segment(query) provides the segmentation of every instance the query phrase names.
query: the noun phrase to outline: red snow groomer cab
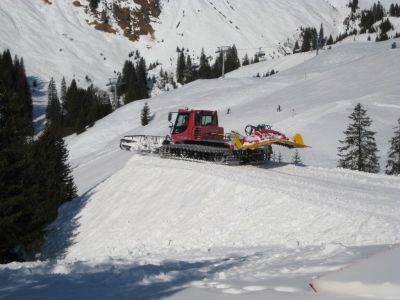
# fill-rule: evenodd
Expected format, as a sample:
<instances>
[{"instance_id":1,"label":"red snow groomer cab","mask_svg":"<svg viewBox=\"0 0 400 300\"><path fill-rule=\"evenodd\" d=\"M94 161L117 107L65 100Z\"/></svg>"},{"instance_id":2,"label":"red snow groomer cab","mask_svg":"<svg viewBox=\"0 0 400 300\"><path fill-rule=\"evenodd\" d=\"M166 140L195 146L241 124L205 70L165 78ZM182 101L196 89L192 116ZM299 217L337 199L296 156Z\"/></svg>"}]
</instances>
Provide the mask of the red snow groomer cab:
<instances>
[{"instance_id":1,"label":"red snow groomer cab","mask_svg":"<svg viewBox=\"0 0 400 300\"><path fill-rule=\"evenodd\" d=\"M218 144L224 142L224 129L218 126L218 118L217 111L197 110L189 110L179 109L175 121L171 126L171 136L170 138L173 143L187 144L185 143L194 144L206 144L208 143L213 144L217 143ZM173 113L169 113L168 119L171 123Z\"/></svg>"},{"instance_id":2,"label":"red snow groomer cab","mask_svg":"<svg viewBox=\"0 0 400 300\"><path fill-rule=\"evenodd\" d=\"M224 127L219 127L217 111L180 109L176 112L170 112L168 115L168 120L171 124L170 129L170 135L165 136L135 135L126 136L121 139L120 146L122 149L140 152L148 152L160 154L163 157L170 157L212 161L229 164L254 163L268 161L272 153L272 143L290 148L306 148L301 135L297 133L291 140L278 131L271 129L271 126L262 124L257 126L249 125L245 126L245 131L246 135L244 136L235 131L224 133ZM174 114L176 117L172 123Z\"/></svg>"}]
</instances>

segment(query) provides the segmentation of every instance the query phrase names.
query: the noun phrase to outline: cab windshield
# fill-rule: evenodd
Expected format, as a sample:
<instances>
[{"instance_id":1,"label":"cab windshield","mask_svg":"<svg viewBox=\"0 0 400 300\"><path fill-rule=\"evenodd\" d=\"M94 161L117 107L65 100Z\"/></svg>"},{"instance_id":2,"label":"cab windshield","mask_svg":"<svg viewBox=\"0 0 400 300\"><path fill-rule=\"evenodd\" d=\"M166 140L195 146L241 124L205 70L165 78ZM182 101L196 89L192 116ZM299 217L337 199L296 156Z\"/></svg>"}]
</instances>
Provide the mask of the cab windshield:
<instances>
[{"instance_id":1,"label":"cab windshield","mask_svg":"<svg viewBox=\"0 0 400 300\"><path fill-rule=\"evenodd\" d=\"M174 134L176 133L180 133L184 132L187 128L189 121L189 113L181 113L177 116L173 132Z\"/></svg>"}]
</instances>

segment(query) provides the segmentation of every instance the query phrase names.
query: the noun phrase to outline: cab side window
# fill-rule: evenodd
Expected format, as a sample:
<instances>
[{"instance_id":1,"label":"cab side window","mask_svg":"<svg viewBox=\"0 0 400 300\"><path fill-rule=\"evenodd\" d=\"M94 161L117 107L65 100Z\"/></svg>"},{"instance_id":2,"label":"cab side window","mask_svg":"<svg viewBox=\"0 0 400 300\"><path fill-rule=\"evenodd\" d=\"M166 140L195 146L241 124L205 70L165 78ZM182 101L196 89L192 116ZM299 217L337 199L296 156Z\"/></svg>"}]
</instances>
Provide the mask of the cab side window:
<instances>
[{"instance_id":1,"label":"cab side window","mask_svg":"<svg viewBox=\"0 0 400 300\"><path fill-rule=\"evenodd\" d=\"M216 123L216 119L214 116L210 115L196 115L196 120L195 125L198 126L204 126L217 125Z\"/></svg>"}]
</instances>

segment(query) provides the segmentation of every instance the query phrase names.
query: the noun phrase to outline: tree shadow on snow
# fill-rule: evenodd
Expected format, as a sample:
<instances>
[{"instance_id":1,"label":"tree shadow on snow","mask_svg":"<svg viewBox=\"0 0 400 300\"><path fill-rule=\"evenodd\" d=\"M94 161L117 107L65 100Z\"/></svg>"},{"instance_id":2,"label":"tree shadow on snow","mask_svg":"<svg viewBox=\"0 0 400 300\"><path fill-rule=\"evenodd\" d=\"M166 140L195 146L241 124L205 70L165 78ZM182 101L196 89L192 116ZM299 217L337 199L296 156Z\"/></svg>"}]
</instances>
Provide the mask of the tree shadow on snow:
<instances>
[{"instance_id":1,"label":"tree shadow on snow","mask_svg":"<svg viewBox=\"0 0 400 300\"><path fill-rule=\"evenodd\" d=\"M79 212L83 209L93 192L92 192L95 187L93 189L67 203L66 203L59 208L57 219L47 227L48 235L42 250L41 257L43 259L59 259L64 257L69 247L73 245L75 236L77 235L76 230L79 225Z\"/></svg>"},{"instance_id":2,"label":"tree shadow on snow","mask_svg":"<svg viewBox=\"0 0 400 300\"><path fill-rule=\"evenodd\" d=\"M107 263L94 265L82 262L69 263L65 262L60 264L55 261L44 263L37 267L3 270L0 274L0 283L1 299L107 299L127 299L134 300L138 299L155 300L170 296L183 290L189 286L191 282L206 279L212 279L215 274L239 265L248 259L247 257L235 257L216 260L209 260L193 262L179 261L164 261L157 265L153 264L138 265L137 263L128 265L124 261L112 260Z\"/></svg>"},{"instance_id":3,"label":"tree shadow on snow","mask_svg":"<svg viewBox=\"0 0 400 300\"><path fill-rule=\"evenodd\" d=\"M290 165L294 165L291 163L281 162L267 161L267 162L259 164L254 164L253 166L264 169L273 169L282 167ZM304 165L300 165L298 166L302 166Z\"/></svg>"}]
</instances>

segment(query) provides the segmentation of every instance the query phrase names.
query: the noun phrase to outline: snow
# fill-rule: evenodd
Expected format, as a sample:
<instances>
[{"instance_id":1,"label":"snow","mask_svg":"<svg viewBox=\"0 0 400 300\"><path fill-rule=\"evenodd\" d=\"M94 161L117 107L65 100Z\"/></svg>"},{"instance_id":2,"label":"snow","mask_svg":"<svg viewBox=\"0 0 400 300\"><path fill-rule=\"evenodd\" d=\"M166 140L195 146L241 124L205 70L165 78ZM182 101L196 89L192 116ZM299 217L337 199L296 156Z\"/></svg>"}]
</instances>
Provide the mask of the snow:
<instances>
[{"instance_id":1,"label":"snow","mask_svg":"<svg viewBox=\"0 0 400 300\"><path fill-rule=\"evenodd\" d=\"M320 292L325 293L332 293L353 296L358 296L373 297L385 299L397 299L400 294L400 267L398 259L400 255L400 247L383 252L336 272L333 272L315 280L312 285Z\"/></svg>"},{"instance_id":2,"label":"snow","mask_svg":"<svg viewBox=\"0 0 400 300\"><path fill-rule=\"evenodd\" d=\"M102 256L117 257L143 255L149 252L162 254L169 251L183 253L189 250L228 247L251 247L273 245L289 245L295 241L303 246L330 243L341 243L351 246L400 242L400 219L395 209L400 202L393 196L400 193L400 180L382 175L371 176L369 186L365 187L365 176L354 172L330 170L308 167L279 166L262 169L251 167L240 167L220 166L216 168L213 164L180 162L151 157L133 156L122 169L92 191L80 213L75 218L79 220L79 230L67 252L66 259L90 259Z\"/></svg>"},{"instance_id":3,"label":"snow","mask_svg":"<svg viewBox=\"0 0 400 300\"><path fill-rule=\"evenodd\" d=\"M75 7L71 1L52 1L51 5L46 4L41 0L1 0L0 5L0 28L1 48L8 48L15 54L25 58L27 71L31 76L47 82L53 76L58 84L64 75L68 82L75 77L80 85L88 85L84 78L87 74L94 84L104 89L110 77L116 77L115 72L121 71L123 64L131 51L139 50L146 59L148 63L158 61L163 64L164 70L175 70L176 46L188 48L193 57L199 56L201 49L205 48L207 55L214 55L218 46L235 44L240 49L249 49L238 52L241 58L247 51L251 56L261 47L272 55L279 56L277 48L294 35L300 26L318 26L322 23L326 24L326 32L338 32L334 25L337 15L336 10L329 4L318 0L284 1L265 1L253 0L250 6L239 0L221 1L189 1L185 0L173 1L162 1L163 10L158 20L152 23L155 30L155 39L145 35L137 42L131 42L121 34L110 34L98 31L88 24L92 17L84 12L83 7ZM275 28L270 31L264 28Z\"/></svg>"},{"instance_id":4,"label":"snow","mask_svg":"<svg viewBox=\"0 0 400 300\"><path fill-rule=\"evenodd\" d=\"M400 242L399 198L400 178L381 174L367 174L335 168L337 141L348 122L347 117L358 100L364 105L373 119L383 162L392 129L398 117L399 72L398 49L390 50L390 43L346 42L301 63L301 55L285 58L288 68L269 78L246 78L244 69L231 73L230 78L200 81L148 100L155 119L146 127L140 126L139 115L144 102L140 101L122 107L79 136L72 136L67 139L71 161L81 197L63 206L58 219L51 227L51 233L43 254L51 258L42 262L14 263L0 267L0 291L11 299L93 297L100 299L116 298L143 299L225 299L310 299L362 299L362 293L337 296L339 292L315 294L308 285L315 277L326 278L336 271L388 249ZM141 156L118 149L119 138L125 134L145 134L162 135L168 133L167 112L185 106L218 110L221 125L228 129L242 130L246 124L271 120L275 128L289 134L300 131L311 148L300 152L307 167L273 163L262 167L246 166L237 167L216 165L209 163L168 160L149 155ZM286 163L292 154L282 151ZM396 284L396 274L386 280ZM275 112L278 104L282 105L283 113ZM385 299L388 294L380 294L374 298ZM381 282L375 281L381 289L386 290ZM229 106L233 114L224 114Z\"/></svg>"},{"instance_id":5,"label":"snow","mask_svg":"<svg viewBox=\"0 0 400 300\"><path fill-rule=\"evenodd\" d=\"M253 74L257 69L261 73L268 68L264 62L245 67L229 74L229 78L212 80L199 80L174 91L152 98L149 102L151 112L154 113L154 121L144 128L140 124L140 113L145 101L139 101L123 107L96 123L95 127L79 136L70 137L68 141L72 163L77 167L83 162L87 164L96 157L101 156L103 152L117 151L120 137L129 134L146 134L163 136L169 133L168 112L184 107L217 110L219 114L219 122L226 132L237 130L243 133L245 125L266 123L289 136L299 133L303 134L304 142L313 148L300 152L304 163L315 166L335 167L337 163L337 148L349 121L348 116L359 101L367 110L373 121L371 129L377 132L376 137L379 150L381 167L384 167L391 137L399 115L398 95L400 91L398 80L400 74L399 49L390 49L391 41L379 43L369 42L346 42L330 50L323 51L317 56L298 54L282 58L276 61L294 66L267 78L251 78L243 76ZM275 149L281 152L286 162L290 162L293 153L282 148ZM283 112L275 112L279 104ZM226 114L227 108L231 108L231 114Z\"/></svg>"},{"instance_id":6,"label":"snow","mask_svg":"<svg viewBox=\"0 0 400 300\"><path fill-rule=\"evenodd\" d=\"M327 299L361 299L368 288L385 292L368 296L379 299L391 299L399 286L397 268L391 273L386 266L375 279L365 274L378 274L377 269L398 259L398 250L387 251L400 242L400 177L381 174L368 174L336 168L338 143L348 123L348 116L357 102L361 102L372 117L383 168L393 129L399 116L400 74L399 49L390 49L391 41L378 43L347 40L315 57L313 53L286 56L248 66L228 74L225 79L201 80L148 100L154 119L147 127L140 126L140 113L145 101L138 101L120 108L81 134L66 138L71 162L80 197L60 208L58 219L49 228L49 237L40 261L0 265L0 299L187 299ZM24 56L28 72L44 82L51 76L61 76L65 70L83 77L86 73L97 82L103 82L124 59L120 54L132 46L121 37L99 33L87 26L79 12L72 9L69 1L58 1L47 7L38 1L12 1L0 1L0 17L18 21L0 28L0 33L11 49ZM119 139L126 134L168 135L167 113L183 107L218 110L220 124L227 130L243 130L246 124L268 123L290 137L299 131L310 148L299 152L306 167L289 165L293 152L277 147L273 150L282 153L285 162L265 165L232 167L202 162L168 160L149 155L141 156L119 149ZM212 4L205 1L170 1L172 7L181 4L190 16L188 7L205 9ZM57 52L60 45L49 42L65 32L77 42L62 38L65 60L60 60ZM88 54L92 48L87 45L96 45L111 65L105 66ZM40 123L44 106L40 99L45 97L43 86L38 89L36 122ZM321 290L330 292L315 294L308 285L317 276L322 284ZM280 71L269 78L252 78L257 72L262 73L274 68ZM43 44L34 42L37 28L46 28ZM49 46L48 64L43 62L41 52L43 45ZM302 10L316 8L316 1L307 1L308 6L292 5ZM378 260L363 264L365 258L382 252ZM340 295L336 284L341 284L340 291L357 288L355 293ZM171 9L164 22L175 20ZM24 16L33 21L29 26L24 25ZM214 4L222 10L228 1ZM20 12L4 9L13 4ZM69 22L54 22L64 15ZM18 38L6 34L11 27ZM73 58L74 53L81 53L83 58ZM111 41L113 48L101 41ZM289 8L285 0L281 9ZM341 8L344 1L335 1ZM284 111L276 112L279 104ZM231 0L235 6L242 2Z\"/></svg>"}]
</instances>

